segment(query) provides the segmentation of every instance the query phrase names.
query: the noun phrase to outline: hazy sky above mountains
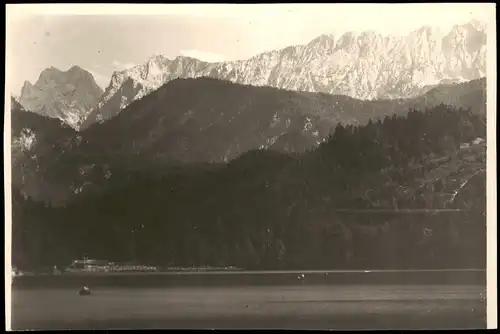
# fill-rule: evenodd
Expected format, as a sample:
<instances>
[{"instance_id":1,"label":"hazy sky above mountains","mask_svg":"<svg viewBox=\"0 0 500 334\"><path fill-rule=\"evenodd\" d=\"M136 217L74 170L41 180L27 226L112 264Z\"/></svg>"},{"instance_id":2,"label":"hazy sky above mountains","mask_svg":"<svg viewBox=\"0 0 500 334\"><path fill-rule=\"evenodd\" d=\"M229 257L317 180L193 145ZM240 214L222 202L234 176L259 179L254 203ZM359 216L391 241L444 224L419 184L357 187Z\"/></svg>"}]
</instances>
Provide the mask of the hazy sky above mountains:
<instances>
[{"instance_id":1,"label":"hazy sky above mountains","mask_svg":"<svg viewBox=\"0 0 500 334\"><path fill-rule=\"evenodd\" d=\"M73 65L78 65L90 71L103 89L108 85L112 71L124 69L143 62L153 54L162 53L169 58L184 55L208 61L246 59L258 53L291 45L304 44L324 33L337 35L349 31L372 30L385 34L404 35L424 25L436 26L445 30L473 19L490 22L495 8L490 4L412 4L368 5L364 4L270 5L115 5L7 5L7 81L14 94L19 94L24 81L28 80L34 83L43 69L52 66L65 71Z\"/></svg>"}]
</instances>

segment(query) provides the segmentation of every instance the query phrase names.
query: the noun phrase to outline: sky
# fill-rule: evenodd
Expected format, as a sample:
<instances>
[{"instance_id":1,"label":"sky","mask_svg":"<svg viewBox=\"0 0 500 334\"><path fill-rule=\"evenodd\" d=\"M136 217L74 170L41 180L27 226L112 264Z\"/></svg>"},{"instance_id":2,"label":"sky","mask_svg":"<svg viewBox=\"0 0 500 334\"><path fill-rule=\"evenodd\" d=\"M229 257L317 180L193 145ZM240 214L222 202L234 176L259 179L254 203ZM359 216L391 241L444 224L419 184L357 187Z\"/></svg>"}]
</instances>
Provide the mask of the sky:
<instances>
[{"instance_id":1,"label":"sky","mask_svg":"<svg viewBox=\"0 0 500 334\"><path fill-rule=\"evenodd\" d=\"M245 59L259 53L292 45L304 44L322 34L341 34L347 31L373 30L383 34L404 35L424 25L430 25L445 29L475 19L492 23L495 9L492 4L428 4L282 4L266 5L262 4L242 5L231 4L161 5L142 5L56 4L7 5L6 71L8 87L17 96L25 80L35 83L41 71L51 65L65 71L75 64L91 72L99 85L104 89L109 83L113 71L125 69L144 62L152 55L161 53L172 59L180 55L189 56L207 61L219 61Z\"/></svg>"}]
</instances>

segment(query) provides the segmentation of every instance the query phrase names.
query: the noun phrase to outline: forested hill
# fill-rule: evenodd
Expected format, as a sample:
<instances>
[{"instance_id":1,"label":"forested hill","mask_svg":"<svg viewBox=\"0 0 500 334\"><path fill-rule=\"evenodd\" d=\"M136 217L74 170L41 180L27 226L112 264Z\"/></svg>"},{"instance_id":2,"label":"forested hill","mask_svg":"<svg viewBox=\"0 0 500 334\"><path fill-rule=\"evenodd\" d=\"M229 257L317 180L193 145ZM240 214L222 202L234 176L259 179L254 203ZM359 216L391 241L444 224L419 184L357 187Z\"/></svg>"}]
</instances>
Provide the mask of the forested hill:
<instances>
[{"instance_id":1,"label":"forested hill","mask_svg":"<svg viewBox=\"0 0 500 334\"><path fill-rule=\"evenodd\" d=\"M49 202L53 205L64 205L83 193L87 195L99 193L108 181L121 182L117 176L122 174L124 168L163 173L169 167L197 163L222 163L230 161L250 150L262 148L290 154L313 149L326 140L337 124L366 125L371 118L374 122L388 115L405 116L411 108L421 110L437 106L441 103L470 109L475 113L485 115L485 78L459 84L437 86L421 96L410 99L364 101L345 96L280 90L276 88L247 86L209 78L172 80L155 91L132 103L115 117L79 132L63 126L55 119L46 119L33 113L19 112L14 104L12 114L22 115L22 121L13 122L13 140L31 144L16 153L16 163L13 167L15 176L13 184L35 200Z\"/></svg>"},{"instance_id":2,"label":"forested hill","mask_svg":"<svg viewBox=\"0 0 500 334\"><path fill-rule=\"evenodd\" d=\"M85 255L112 260L129 260L160 265L231 265L247 268L312 268L316 269L377 268L485 268L486 235L485 204L486 199L485 116L468 111L441 105L425 111L412 111L406 116L393 116L362 126L338 126L329 138L316 149L302 154L289 155L273 151L253 150L226 164L197 166L158 179L138 174L130 183L111 187L102 195L82 198L68 207L52 208L24 199L15 192L13 204L14 234L14 264L21 268L66 263L71 259Z\"/></svg>"}]
</instances>

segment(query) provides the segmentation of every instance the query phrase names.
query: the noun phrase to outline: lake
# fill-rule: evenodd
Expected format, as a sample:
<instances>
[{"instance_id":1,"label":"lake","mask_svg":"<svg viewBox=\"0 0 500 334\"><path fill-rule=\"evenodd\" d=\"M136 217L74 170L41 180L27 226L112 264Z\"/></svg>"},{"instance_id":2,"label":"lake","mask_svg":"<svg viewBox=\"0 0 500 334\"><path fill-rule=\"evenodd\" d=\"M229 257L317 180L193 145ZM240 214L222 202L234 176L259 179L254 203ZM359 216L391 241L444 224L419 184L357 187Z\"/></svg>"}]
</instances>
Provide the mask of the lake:
<instances>
[{"instance_id":1,"label":"lake","mask_svg":"<svg viewBox=\"0 0 500 334\"><path fill-rule=\"evenodd\" d=\"M81 329L152 328L300 328L309 329L460 328L486 328L485 281L485 271L330 271L185 273L120 274L102 275L20 276L14 281L12 295L12 329ZM83 285L91 286L93 294L89 296L78 296L77 291Z\"/></svg>"}]
</instances>

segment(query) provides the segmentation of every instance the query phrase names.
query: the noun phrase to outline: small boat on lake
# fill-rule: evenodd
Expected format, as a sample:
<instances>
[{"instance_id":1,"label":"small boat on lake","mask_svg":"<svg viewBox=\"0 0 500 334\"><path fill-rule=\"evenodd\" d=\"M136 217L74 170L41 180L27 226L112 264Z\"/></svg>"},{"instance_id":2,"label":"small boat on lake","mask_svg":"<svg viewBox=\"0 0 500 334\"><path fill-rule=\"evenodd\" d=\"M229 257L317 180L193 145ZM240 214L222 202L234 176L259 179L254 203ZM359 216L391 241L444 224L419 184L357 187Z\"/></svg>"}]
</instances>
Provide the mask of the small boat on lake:
<instances>
[{"instance_id":1,"label":"small boat on lake","mask_svg":"<svg viewBox=\"0 0 500 334\"><path fill-rule=\"evenodd\" d=\"M86 286L85 286L81 288L78 293L80 295L91 295L91 289Z\"/></svg>"}]
</instances>

